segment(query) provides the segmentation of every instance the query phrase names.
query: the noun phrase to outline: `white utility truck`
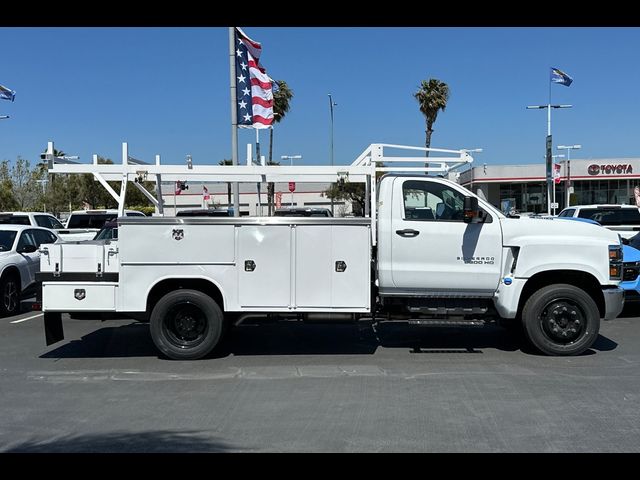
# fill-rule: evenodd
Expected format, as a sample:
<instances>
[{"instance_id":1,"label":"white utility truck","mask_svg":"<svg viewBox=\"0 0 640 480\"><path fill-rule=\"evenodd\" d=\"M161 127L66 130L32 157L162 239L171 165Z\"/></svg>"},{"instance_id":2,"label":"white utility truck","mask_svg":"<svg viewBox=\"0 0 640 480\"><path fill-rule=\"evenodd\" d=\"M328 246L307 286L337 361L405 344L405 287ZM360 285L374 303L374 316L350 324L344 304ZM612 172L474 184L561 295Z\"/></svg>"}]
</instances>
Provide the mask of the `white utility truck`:
<instances>
[{"instance_id":1,"label":"white utility truck","mask_svg":"<svg viewBox=\"0 0 640 480\"><path fill-rule=\"evenodd\" d=\"M41 252L42 308L44 312L47 346L63 338L61 314L79 312L126 312L146 316L155 346L171 359L199 359L217 346L227 322L258 315L305 318L368 318L428 325L475 325L491 322L520 324L533 345L548 355L576 355L588 350L598 335L601 319L614 319L623 309L624 295L619 287L622 271L622 250L619 235L595 225L540 218L510 218L456 182L425 173L444 173L473 161L467 150L428 150L456 157L395 157L383 154L388 149L410 149L423 154L424 148L374 144L351 165L342 167L232 166L208 166L201 172L222 181L352 181L365 183L368 200L365 218L277 217L230 218L216 217L120 217L118 241L42 245ZM103 175L141 175L139 166L129 166L101 165ZM187 174L152 164L146 173L178 178ZM415 163L421 166L388 166ZM386 174L376 180L378 171Z\"/></svg>"}]
</instances>

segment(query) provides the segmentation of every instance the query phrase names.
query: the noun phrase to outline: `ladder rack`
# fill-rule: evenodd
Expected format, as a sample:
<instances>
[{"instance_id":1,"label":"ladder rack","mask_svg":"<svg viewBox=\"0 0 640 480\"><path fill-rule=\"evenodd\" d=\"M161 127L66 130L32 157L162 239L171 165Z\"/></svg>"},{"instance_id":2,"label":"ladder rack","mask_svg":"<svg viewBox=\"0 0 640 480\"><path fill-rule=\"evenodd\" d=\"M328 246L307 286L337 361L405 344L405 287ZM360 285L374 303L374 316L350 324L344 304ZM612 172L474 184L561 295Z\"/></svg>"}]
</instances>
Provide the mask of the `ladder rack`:
<instances>
[{"instance_id":1,"label":"ladder rack","mask_svg":"<svg viewBox=\"0 0 640 480\"><path fill-rule=\"evenodd\" d=\"M247 165L226 166L218 165L194 165L190 162L184 165L160 164L160 155L156 155L154 164L145 163L130 156L127 142L122 143L122 164L98 164L98 156L94 154L92 164L75 163L54 156L53 142L48 142L47 153L43 156L48 163L48 172L52 174L92 174L118 203L119 216L123 216L127 186L129 180L163 213L163 203L160 185L162 181L207 181L230 182L335 182L339 181L365 183L366 189L365 215L371 218L372 245L376 245L377 197L376 173L382 172L446 174L462 166L472 163L473 159L468 150L454 150L386 144L371 144L351 165L337 166L316 166L254 165L251 158L247 158ZM435 153L440 156L426 157L385 155L385 149ZM156 198L143 187L142 181L156 181ZM120 195L115 192L107 181L121 181ZM421 166L408 166L399 164L421 164Z\"/></svg>"}]
</instances>

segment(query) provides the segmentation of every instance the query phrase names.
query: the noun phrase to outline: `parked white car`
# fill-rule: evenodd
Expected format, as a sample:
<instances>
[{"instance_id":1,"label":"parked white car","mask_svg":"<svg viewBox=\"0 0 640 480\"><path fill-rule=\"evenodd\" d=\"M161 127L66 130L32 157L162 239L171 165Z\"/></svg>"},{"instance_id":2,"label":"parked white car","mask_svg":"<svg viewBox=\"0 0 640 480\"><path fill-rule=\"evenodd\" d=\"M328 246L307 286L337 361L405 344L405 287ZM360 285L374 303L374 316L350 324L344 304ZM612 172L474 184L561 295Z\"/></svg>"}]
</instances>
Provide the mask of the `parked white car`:
<instances>
[{"instance_id":1,"label":"parked white car","mask_svg":"<svg viewBox=\"0 0 640 480\"><path fill-rule=\"evenodd\" d=\"M562 210L557 217L570 217L583 218L593 220L608 229L616 232L624 238L628 239L637 234L640 230L640 209L634 205L624 205L603 204L599 205L577 205L568 207Z\"/></svg>"},{"instance_id":2,"label":"parked white car","mask_svg":"<svg viewBox=\"0 0 640 480\"><path fill-rule=\"evenodd\" d=\"M40 254L38 250L41 244L54 243L59 240L59 236L49 229L27 225L0 225L0 315L11 315L19 312L20 299L22 294L36 286L36 275L40 270Z\"/></svg>"},{"instance_id":3,"label":"parked white car","mask_svg":"<svg viewBox=\"0 0 640 480\"><path fill-rule=\"evenodd\" d=\"M2 212L0 215L0 224L16 224L38 226L55 230L64 229L63 225L56 217L51 214L42 212Z\"/></svg>"},{"instance_id":4,"label":"parked white car","mask_svg":"<svg viewBox=\"0 0 640 480\"><path fill-rule=\"evenodd\" d=\"M118 210L114 209L103 209L101 210L81 210L72 212L66 222L65 229L58 232L64 241L79 241L92 240L96 235L104 226L106 222L118 219ZM139 211L131 210L125 210L125 216L129 217L134 216L138 216L145 217L145 214Z\"/></svg>"}]
</instances>

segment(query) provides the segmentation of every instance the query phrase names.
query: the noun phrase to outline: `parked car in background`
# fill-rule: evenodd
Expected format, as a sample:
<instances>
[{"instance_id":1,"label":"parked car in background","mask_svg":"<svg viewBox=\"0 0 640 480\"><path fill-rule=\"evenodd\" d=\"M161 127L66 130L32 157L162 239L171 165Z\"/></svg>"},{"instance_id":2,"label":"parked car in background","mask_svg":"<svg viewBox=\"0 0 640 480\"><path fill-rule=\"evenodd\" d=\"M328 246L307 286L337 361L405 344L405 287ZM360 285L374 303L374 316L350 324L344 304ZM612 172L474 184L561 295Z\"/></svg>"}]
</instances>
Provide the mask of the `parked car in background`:
<instances>
[{"instance_id":1,"label":"parked car in background","mask_svg":"<svg viewBox=\"0 0 640 480\"><path fill-rule=\"evenodd\" d=\"M274 212L274 216L285 216L308 217L332 217L330 209L326 208L314 208L294 207L292 208L285 208L279 209Z\"/></svg>"},{"instance_id":2,"label":"parked car in background","mask_svg":"<svg viewBox=\"0 0 640 480\"><path fill-rule=\"evenodd\" d=\"M88 210L72 211L66 223L65 229L58 232L62 239L66 241L77 241L92 240L102 228L106 222L116 220L118 216L118 210L114 209L109 209L105 210ZM125 216L146 216L141 212L133 210L125 210Z\"/></svg>"},{"instance_id":3,"label":"parked car in background","mask_svg":"<svg viewBox=\"0 0 640 480\"><path fill-rule=\"evenodd\" d=\"M38 251L39 245L54 243L59 240L59 236L49 229L27 225L20 225L2 224L0 228L0 315L11 315L19 312L19 308L21 295L35 289L36 285L36 275L40 270L40 255Z\"/></svg>"},{"instance_id":4,"label":"parked car in background","mask_svg":"<svg viewBox=\"0 0 640 480\"><path fill-rule=\"evenodd\" d=\"M177 217L211 217L209 216L218 217L227 217L232 216L231 212L227 209L205 208L201 208L199 209L186 209L178 211L176 214Z\"/></svg>"},{"instance_id":5,"label":"parked car in background","mask_svg":"<svg viewBox=\"0 0 640 480\"><path fill-rule=\"evenodd\" d=\"M65 229L63 225L56 217L51 214L42 212L2 212L0 215L0 224L14 224L38 226L55 230Z\"/></svg>"},{"instance_id":6,"label":"parked car in background","mask_svg":"<svg viewBox=\"0 0 640 480\"><path fill-rule=\"evenodd\" d=\"M625 302L627 304L640 302L640 233L630 239L626 239L619 234L621 241L623 241L623 263L622 280L620 287L624 289L625 293ZM597 226L601 225L597 222L590 219L578 217L568 217L557 217L560 219L567 220L580 221L586 223L591 223Z\"/></svg>"},{"instance_id":7,"label":"parked car in background","mask_svg":"<svg viewBox=\"0 0 640 480\"><path fill-rule=\"evenodd\" d=\"M98 231L93 240L118 240L118 228L116 219L105 223L103 227Z\"/></svg>"},{"instance_id":8,"label":"parked car in background","mask_svg":"<svg viewBox=\"0 0 640 480\"><path fill-rule=\"evenodd\" d=\"M623 237L628 239L640 231L640 210L637 206L631 205L578 205L565 208L559 213L558 217L565 217L584 218L594 220L604 227L617 232Z\"/></svg>"}]
</instances>

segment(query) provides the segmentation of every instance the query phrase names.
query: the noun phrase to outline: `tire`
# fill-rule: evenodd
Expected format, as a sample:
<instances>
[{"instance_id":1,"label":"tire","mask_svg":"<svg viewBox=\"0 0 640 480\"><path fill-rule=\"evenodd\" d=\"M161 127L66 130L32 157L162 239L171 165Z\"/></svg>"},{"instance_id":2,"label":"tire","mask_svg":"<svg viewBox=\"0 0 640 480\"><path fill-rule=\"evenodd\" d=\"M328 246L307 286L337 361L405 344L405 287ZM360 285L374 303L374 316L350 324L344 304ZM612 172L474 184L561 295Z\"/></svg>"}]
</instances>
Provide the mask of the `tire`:
<instances>
[{"instance_id":1,"label":"tire","mask_svg":"<svg viewBox=\"0 0 640 480\"><path fill-rule=\"evenodd\" d=\"M166 356L175 360L193 360L202 358L211 352L219 342L223 328L223 313L215 301L206 294L195 290L182 289L169 293L160 299L153 309L150 319L150 330L153 341L157 348Z\"/></svg>"},{"instance_id":2,"label":"tire","mask_svg":"<svg viewBox=\"0 0 640 480\"><path fill-rule=\"evenodd\" d=\"M10 316L19 313L20 309L20 279L15 273L9 273L0 280L0 314L4 316Z\"/></svg>"},{"instance_id":3,"label":"tire","mask_svg":"<svg viewBox=\"0 0 640 480\"><path fill-rule=\"evenodd\" d=\"M543 288L534 293L526 302L522 312L522 320L526 335L531 343L540 351L545 354L555 356L564 356L579 355L591 347L598 335L600 326L600 315L597 305L588 293L577 287L567 284L554 284Z\"/></svg>"}]
</instances>

